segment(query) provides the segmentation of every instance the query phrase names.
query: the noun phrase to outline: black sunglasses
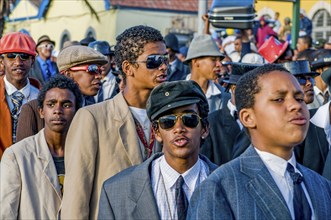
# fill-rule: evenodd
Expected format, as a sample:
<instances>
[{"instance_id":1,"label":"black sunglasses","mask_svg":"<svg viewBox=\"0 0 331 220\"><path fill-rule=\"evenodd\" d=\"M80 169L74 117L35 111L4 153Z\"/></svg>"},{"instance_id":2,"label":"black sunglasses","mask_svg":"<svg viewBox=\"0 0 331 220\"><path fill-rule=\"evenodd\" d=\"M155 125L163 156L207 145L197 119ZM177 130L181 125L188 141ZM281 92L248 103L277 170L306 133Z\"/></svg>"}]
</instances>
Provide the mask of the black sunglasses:
<instances>
[{"instance_id":1,"label":"black sunglasses","mask_svg":"<svg viewBox=\"0 0 331 220\"><path fill-rule=\"evenodd\" d=\"M158 68L163 64L169 65L169 56L167 55L149 55L146 61L137 61L134 63L146 63L146 67L149 69L154 69Z\"/></svg>"},{"instance_id":2,"label":"black sunglasses","mask_svg":"<svg viewBox=\"0 0 331 220\"><path fill-rule=\"evenodd\" d=\"M194 128L197 127L200 122L201 118L195 113L183 113L185 114L175 115L177 114L168 115L160 117L157 121L158 125L163 129L170 129L175 126L176 122L177 122L178 118L180 118L185 126L190 128Z\"/></svg>"},{"instance_id":3,"label":"black sunglasses","mask_svg":"<svg viewBox=\"0 0 331 220\"><path fill-rule=\"evenodd\" d=\"M8 53L4 55L9 59L16 59L17 57L18 55L22 61L28 60L30 56L29 54L21 53Z\"/></svg>"},{"instance_id":4,"label":"black sunglasses","mask_svg":"<svg viewBox=\"0 0 331 220\"><path fill-rule=\"evenodd\" d=\"M309 80L313 86L315 83L315 81L313 77L309 76L299 76L301 77L296 77L300 85L304 85L302 86L306 85L307 80Z\"/></svg>"}]
</instances>

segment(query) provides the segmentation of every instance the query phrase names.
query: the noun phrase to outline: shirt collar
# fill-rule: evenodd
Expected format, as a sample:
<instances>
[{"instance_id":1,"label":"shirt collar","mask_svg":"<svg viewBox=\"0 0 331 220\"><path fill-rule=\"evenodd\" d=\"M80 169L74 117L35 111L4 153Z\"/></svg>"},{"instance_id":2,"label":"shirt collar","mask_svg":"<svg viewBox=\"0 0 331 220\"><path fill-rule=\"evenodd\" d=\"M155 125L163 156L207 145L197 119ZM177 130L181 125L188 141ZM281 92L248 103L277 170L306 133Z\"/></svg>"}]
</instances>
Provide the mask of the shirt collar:
<instances>
[{"instance_id":1,"label":"shirt collar","mask_svg":"<svg viewBox=\"0 0 331 220\"><path fill-rule=\"evenodd\" d=\"M310 119L311 123L312 123L318 127L325 129L330 123L329 124L330 120L329 109L330 103L331 101L329 101L329 102L325 104L318 108L318 109L312 118Z\"/></svg>"},{"instance_id":2,"label":"shirt collar","mask_svg":"<svg viewBox=\"0 0 331 220\"><path fill-rule=\"evenodd\" d=\"M214 82L211 80L209 80L208 87L205 95L206 95L207 98L211 98L209 97L214 96L221 94L221 92Z\"/></svg>"},{"instance_id":3,"label":"shirt collar","mask_svg":"<svg viewBox=\"0 0 331 220\"><path fill-rule=\"evenodd\" d=\"M256 147L255 149L256 151L266 166L275 173L283 177L285 177L286 170L287 166L287 163L290 163L295 169L295 171L300 173L296 168L296 162L293 152L291 158L287 161L282 158L275 155L271 153L259 150Z\"/></svg>"},{"instance_id":4,"label":"shirt collar","mask_svg":"<svg viewBox=\"0 0 331 220\"><path fill-rule=\"evenodd\" d=\"M328 89L327 88L324 92L320 90L317 86L314 86L313 88L315 96L316 95L321 94L324 95L327 91L328 93Z\"/></svg>"},{"instance_id":5,"label":"shirt collar","mask_svg":"<svg viewBox=\"0 0 331 220\"><path fill-rule=\"evenodd\" d=\"M228 100L227 106L230 111L231 116L234 116L234 112L236 112L237 111L236 106L232 104L231 100L232 99Z\"/></svg>"},{"instance_id":6,"label":"shirt collar","mask_svg":"<svg viewBox=\"0 0 331 220\"><path fill-rule=\"evenodd\" d=\"M6 92L8 96L9 95L10 96L17 91L19 91L23 94L25 98L28 98L30 95L30 83L28 78L27 77L27 82L26 86L19 90L6 79L6 74L4 78Z\"/></svg>"},{"instance_id":7,"label":"shirt collar","mask_svg":"<svg viewBox=\"0 0 331 220\"><path fill-rule=\"evenodd\" d=\"M201 168L200 159L188 170L184 173L180 174L169 165L166 161L165 157L163 155L160 162L160 167L161 175L163 176L166 189L169 190L174 187L177 180L181 174L184 179L185 183L188 187L189 189L193 191L195 187L196 181L199 176L200 172L199 172Z\"/></svg>"}]
</instances>

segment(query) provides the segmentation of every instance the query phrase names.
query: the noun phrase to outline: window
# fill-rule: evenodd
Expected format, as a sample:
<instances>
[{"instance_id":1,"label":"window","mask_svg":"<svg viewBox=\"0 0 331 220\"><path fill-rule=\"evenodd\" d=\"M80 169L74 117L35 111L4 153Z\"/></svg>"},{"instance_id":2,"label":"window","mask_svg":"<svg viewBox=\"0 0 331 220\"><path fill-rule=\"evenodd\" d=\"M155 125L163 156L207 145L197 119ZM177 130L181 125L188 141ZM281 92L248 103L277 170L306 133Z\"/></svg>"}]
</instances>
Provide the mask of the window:
<instances>
[{"instance_id":1,"label":"window","mask_svg":"<svg viewBox=\"0 0 331 220\"><path fill-rule=\"evenodd\" d=\"M331 37L331 28L331 17L327 10L323 9L319 10L314 14L312 21L313 23L313 34L312 36L314 40L323 39L327 39L330 37Z\"/></svg>"}]
</instances>

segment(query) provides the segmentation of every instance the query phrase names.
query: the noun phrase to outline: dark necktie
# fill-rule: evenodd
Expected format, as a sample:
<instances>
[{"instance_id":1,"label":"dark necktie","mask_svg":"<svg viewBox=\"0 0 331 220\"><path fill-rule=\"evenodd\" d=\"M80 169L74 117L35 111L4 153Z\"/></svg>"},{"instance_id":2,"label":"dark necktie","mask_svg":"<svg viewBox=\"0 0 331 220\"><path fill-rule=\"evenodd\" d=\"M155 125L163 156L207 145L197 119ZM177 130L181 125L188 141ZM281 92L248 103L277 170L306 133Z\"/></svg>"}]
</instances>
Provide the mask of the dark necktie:
<instances>
[{"instance_id":1,"label":"dark necktie","mask_svg":"<svg viewBox=\"0 0 331 220\"><path fill-rule=\"evenodd\" d=\"M324 100L323 105L327 103L329 101L329 97L330 97L328 90L324 95Z\"/></svg>"},{"instance_id":2,"label":"dark necktie","mask_svg":"<svg viewBox=\"0 0 331 220\"><path fill-rule=\"evenodd\" d=\"M91 105L96 103L95 102L95 101L93 96L85 96L85 106Z\"/></svg>"},{"instance_id":3,"label":"dark necktie","mask_svg":"<svg viewBox=\"0 0 331 220\"><path fill-rule=\"evenodd\" d=\"M301 183L303 180L303 176L302 176L298 173L296 173L293 166L289 163L288 163L287 167L287 171L288 171L293 181L293 205L295 216L295 220L310 220L311 218L311 211L310 206L304 192L302 188Z\"/></svg>"},{"instance_id":4,"label":"dark necktie","mask_svg":"<svg viewBox=\"0 0 331 220\"><path fill-rule=\"evenodd\" d=\"M233 116L235 120L239 119L238 116L238 115L237 111L234 111Z\"/></svg>"},{"instance_id":5,"label":"dark necktie","mask_svg":"<svg viewBox=\"0 0 331 220\"><path fill-rule=\"evenodd\" d=\"M183 188L184 180L182 176L180 175L175 184L176 188L175 189L175 195L176 199L177 209L178 220L185 220L186 218L187 211L188 205L188 201Z\"/></svg>"},{"instance_id":6,"label":"dark necktie","mask_svg":"<svg viewBox=\"0 0 331 220\"><path fill-rule=\"evenodd\" d=\"M11 112L12 120L12 138L14 144L16 141L16 133L17 125L20 109L22 105L24 97L24 96L21 92L17 91L13 94L12 93L11 99L14 106L14 107Z\"/></svg>"},{"instance_id":7,"label":"dark necktie","mask_svg":"<svg viewBox=\"0 0 331 220\"><path fill-rule=\"evenodd\" d=\"M103 94L103 87L101 87L98 93L98 103L104 101Z\"/></svg>"}]
</instances>

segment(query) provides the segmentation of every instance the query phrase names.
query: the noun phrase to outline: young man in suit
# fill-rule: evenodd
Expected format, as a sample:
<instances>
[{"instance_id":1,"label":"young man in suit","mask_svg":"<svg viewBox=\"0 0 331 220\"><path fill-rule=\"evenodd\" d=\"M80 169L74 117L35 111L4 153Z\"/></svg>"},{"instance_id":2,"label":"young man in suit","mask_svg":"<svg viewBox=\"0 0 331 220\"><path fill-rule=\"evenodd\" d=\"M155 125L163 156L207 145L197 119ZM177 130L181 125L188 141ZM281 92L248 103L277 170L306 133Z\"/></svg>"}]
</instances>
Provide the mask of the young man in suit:
<instances>
[{"instance_id":1,"label":"young man in suit","mask_svg":"<svg viewBox=\"0 0 331 220\"><path fill-rule=\"evenodd\" d=\"M237 139L248 139L246 134L242 135L241 133L244 132L243 127L238 118L237 111L235 104L235 90L237 82L242 75L251 70L260 66L256 64L232 63L226 64L231 66L232 71L228 80L223 80L223 82L227 83L227 89L231 95L231 99L228 100L227 105L223 108L213 112L209 114L208 119L210 123L210 134L206 139L200 151L203 155L207 156L210 160L218 165L221 165L231 160L232 158L233 147ZM247 147L250 143L248 140Z\"/></svg>"},{"instance_id":2,"label":"young man in suit","mask_svg":"<svg viewBox=\"0 0 331 220\"><path fill-rule=\"evenodd\" d=\"M59 54L57 60L59 68L62 74L74 80L78 85L81 91L83 98L82 106L90 105L95 103L94 97L98 92L101 87L101 72L100 67L108 62L105 56L89 47L78 45L74 45L64 48ZM37 133L42 128L44 123L42 118L39 117L37 100L33 100L23 105L21 113L18 119L17 130L17 140L21 140Z\"/></svg>"},{"instance_id":3,"label":"young man in suit","mask_svg":"<svg viewBox=\"0 0 331 220\"><path fill-rule=\"evenodd\" d=\"M163 153L156 154L140 165L126 169L108 180L104 184L101 193L98 219L185 219L188 202L194 190L217 166L213 164L205 157L199 154L201 140L205 138L208 134L208 103L203 92L198 84L193 81L184 81L166 82L158 86L152 91L147 103L147 113L150 120L152 121L155 132L156 139L163 144ZM182 186L179 185L181 180Z\"/></svg>"},{"instance_id":4,"label":"young man in suit","mask_svg":"<svg viewBox=\"0 0 331 220\"><path fill-rule=\"evenodd\" d=\"M52 61L51 60L52 53L55 45L55 42L50 39L48 35L43 35L38 39L37 44L35 49L38 54L38 55L29 73L30 76L35 78L39 80L43 86L52 77L59 73L59 71L56 63Z\"/></svg>"},{"instance_id":5,"label":"young man in suit","mask_svg":"<svg viewBox=\"0 0 331 220\"><path fill-rule=\"evenodd\" d=\"M66 219L96 219L99 205L99 198L103 182L120 171L131 166L140 164L152 154L155 149L156 142L146 112L146 103L152 89L166 80L168 59L165 43L160 32L152 27L139 25L127 29L117 37L117 43L115 47L115 61L125 79L126 85L123 91L112 99L83 108L77 112L68 133L65 163L67 171L65 182L65 190L62 207L61 218Z\"/></svg>"},{"instance_id":6,"label":"young man in suit","mask_svg":"<svg viewBox=\"0 0 331 220\"><path fill-rule=\"evenodd\" d=\"M294 76L282 67L270 64L257 68L242 76L237 84L235 97L240 120L246 129L251 139L252 144L241 156L218 168L202 183L192 196L188 213L188 219L328 219L331 215L331 183L323 177L296 162L293 152L294 146L302 142L306 136L309 120L309 113L304 100L304 93Z\"/></svg>"},{"instance_id":7,"label":"young man in suit","mask_svg":"<svg viewBox=\"0 0 331 220\"><path fill-rule=\"evenodd\" d=\"M35 135L25 139L13 145L4 152L1 163L0 200L0 219L58 219L62 196L63 184L63 180L65 175L64 160L64 152L66 135L75 113L81 105L81 93L76 83L70 79L61 75L57 75L45 84L38 97L39 111L41 117L45 119L45 128Z\"/></svg>"},{"instance_id":8,"label":"young man in suit","mask_svg":"<svg viewBox=\"0 0 331 220\"><path fill-rule=\"evenodd\" d=\"M189 47L187 57L184 63L189 64L192 73L185 78L188 79L193 80L198 83L204 92L208 100L210 113L221 108L225 107L227 102L230 98L230 94L226 93L224 88L214 82L213 80L217 79L220 74L222 65L221 62L224 58L224 54L220 52L216 42L212 39L211 35L203 34L195 37L192 41Z\"/></svg>"},{"instance_id":9,"label":"young man in suit","mask_svg":"<svg viewBox=\"0 0 331 220\"><path fill-rule=\"evenodd\" d=\"M12 32L14 33L9 33L3 36L0 41L0 54L2 57L1 62L5 69L5 75L0 77L0 121L1 125L0 140L0 159L5 149L16 142L16 134L18 117L20 113L22 105L23 104L29 101L37 98L41 85L36 79L30 78L28 76L29 71L35 59L35 41L29 36L19 32Z\"/></svg>"}]
</instances>

